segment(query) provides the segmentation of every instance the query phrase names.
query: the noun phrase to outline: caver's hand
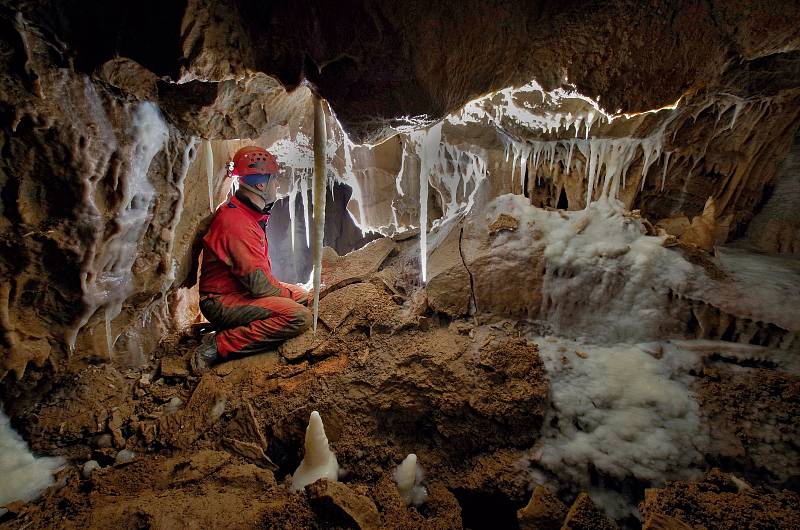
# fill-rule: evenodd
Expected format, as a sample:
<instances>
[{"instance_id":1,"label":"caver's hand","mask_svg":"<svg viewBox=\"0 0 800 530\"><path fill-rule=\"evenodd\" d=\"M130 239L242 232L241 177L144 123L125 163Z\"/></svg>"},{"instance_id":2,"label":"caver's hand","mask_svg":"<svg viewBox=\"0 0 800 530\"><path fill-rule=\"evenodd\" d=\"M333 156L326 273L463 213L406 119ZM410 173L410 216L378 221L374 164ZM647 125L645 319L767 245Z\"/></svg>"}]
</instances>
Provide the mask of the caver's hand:
<instances>
[{"instance_id":1,"label":"caver's hand","mask_svg":"<svg viewBox=\"0 0 800 530\"><path fill-rule=\"evenodd\" d=\"M296 302L297 302L308 307L312 306L313 298L313 291L309 291L305 289L302 285L296 284L286 284L287 289L290 291L291 298Z\"/></svg>"}]
</instances>

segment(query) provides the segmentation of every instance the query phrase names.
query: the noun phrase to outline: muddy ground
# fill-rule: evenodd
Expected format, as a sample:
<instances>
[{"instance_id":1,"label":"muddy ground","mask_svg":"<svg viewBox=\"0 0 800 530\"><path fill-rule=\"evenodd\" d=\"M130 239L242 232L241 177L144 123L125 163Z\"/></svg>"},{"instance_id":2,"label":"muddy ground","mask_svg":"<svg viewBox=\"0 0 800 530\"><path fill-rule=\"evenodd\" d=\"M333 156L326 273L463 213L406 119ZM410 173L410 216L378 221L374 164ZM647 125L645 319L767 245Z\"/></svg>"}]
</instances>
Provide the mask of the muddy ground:
<instances>
[{"instance_id":1,"label":"muddy ground","mask_svg":"<svg viewBox=\"0 0 800 530\"><path fill-rule=\"evenodd\" d=\"M198 377L190 373L187 361L199 341L197 332L166 340L145 369L124 371L109 364L92 365L71 376L41 375L38 392L48 390L44 401L10 387L4 389L7 411L36 453L63 454L69 462L52 488L36 503L11 505L0 527L17 529L62 528L415 528L615 528L586 494L567 499L527 482L528 451L538 439L549 408L547 375L537 348L500 323L452 320L431 313L423 297L403 285L401 269L365 264L355 277L337 278L336 290L329 290L321 304L319 329L283 344L277 351L227 362ZM800 379L765 366L749 371L728 360L711 358L696 376L695 390L710 419L717 446L707 460L719 468L697 482L674 482L661 489L648 489L640 508L645 528L799 528L797 483L797 414ZM343 472L339 483L318 482L301 492L289 492L288 479L301 460L304 432L311 410L319 411ZM418 508L404 506L392 479L392 472L408 453L416 453L426 476L429 500ZM773 459L765 448L775 447L777 431L784 461ZM90 459L102 467L83 477L80 469ZM778 429L759 429L760 420Z\"/></svg>"}]
</instances>

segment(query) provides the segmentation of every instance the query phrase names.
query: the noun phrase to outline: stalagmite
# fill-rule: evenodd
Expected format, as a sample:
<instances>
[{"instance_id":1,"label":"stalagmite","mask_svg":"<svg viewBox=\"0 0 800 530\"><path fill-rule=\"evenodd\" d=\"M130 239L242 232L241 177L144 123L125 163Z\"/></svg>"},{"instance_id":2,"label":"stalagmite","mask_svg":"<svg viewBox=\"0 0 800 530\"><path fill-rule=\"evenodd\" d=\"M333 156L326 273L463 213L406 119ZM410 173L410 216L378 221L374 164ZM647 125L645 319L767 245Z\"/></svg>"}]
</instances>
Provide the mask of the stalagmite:
<instances>
[{"instance_id":1,"label":"stalagmite","mask_svg":"<svg viewBox=\"0 0 800 530\"><path fill-rule=\"evenodd\" d=\"M422 469L417 462L417 456L413 453L408 455L396 469L394 473L394 479L396 483L401 497L407 505L411 504L418 506L422 504L427 500L428 494L426 488L421 485L423 478L423 473Z\"/></svg>"},{"instance_id":2,"label":"stalagmite","mask_svg":"<svg viewBox=\"0 0 800 530\"><path fill-rule=\"evenodd\" d=\"M305 486L323 478L332 481L337 481L339 466L335 455L330 449L321 418L317 411L313 411L310 416L309 422L306 432L304 458L293 475L291 489L295 491L302 490Z\"/></svg>"},{"instance_id":3,"label":"stalagmite","mask_svg":"<svg viewBox=\"0 0 800 530\"><path fill-rule=\"evenodd\" d=\"M314 150L313 211L314 236L312 252L313 260L313 287L314 291L313 306L313 329L316 333L319 308L319 298L321 282L322 253L325 221L326 186L326 122L321 99L317 97L314 101L314 138L313 142Z\"/></svg>"}]
</instances>

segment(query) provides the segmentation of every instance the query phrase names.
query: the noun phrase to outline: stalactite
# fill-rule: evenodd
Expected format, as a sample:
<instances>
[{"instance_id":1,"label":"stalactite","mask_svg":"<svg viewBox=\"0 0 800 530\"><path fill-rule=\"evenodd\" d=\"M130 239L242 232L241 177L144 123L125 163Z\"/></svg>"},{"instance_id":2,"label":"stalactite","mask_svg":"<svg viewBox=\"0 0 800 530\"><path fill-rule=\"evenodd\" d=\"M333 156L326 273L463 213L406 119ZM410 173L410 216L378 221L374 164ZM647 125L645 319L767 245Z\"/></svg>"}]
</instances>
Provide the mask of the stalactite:
<instances>
[{"instance_id":1,"label":"stalactite","mask_svg":"<svg viewBox=\"0 0 800 530\"><path fill-rule=\"evenodd\" d=\"M314 137L313 141L314 153L313 217L314 231L314 237L312 250L313 262L313 328L316 333L319 308L319 299L321 282L322 253L324 233L327 176L326 171L326 148L327 136L325 116L321 99L317 97L314 101Z\"/></svg>"}]
</instances>

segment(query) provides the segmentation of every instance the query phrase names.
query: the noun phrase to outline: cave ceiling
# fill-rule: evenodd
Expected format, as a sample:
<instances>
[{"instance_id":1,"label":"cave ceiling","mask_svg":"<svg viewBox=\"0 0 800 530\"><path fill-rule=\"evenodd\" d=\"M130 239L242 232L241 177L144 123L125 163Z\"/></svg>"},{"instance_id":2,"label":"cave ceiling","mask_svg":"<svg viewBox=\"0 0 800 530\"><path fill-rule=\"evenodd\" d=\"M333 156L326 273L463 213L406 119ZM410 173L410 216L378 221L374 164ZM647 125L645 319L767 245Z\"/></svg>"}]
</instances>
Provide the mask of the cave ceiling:
<instances>
[{"instance_id":1,"label":"cave ceiling","mask_svg":"<svg viewBox=\"0 0 800 530\"><path fill-rule=\"evenodd\" d=\"M376 142L393 134L393 127L439 119L473 99L499 89L535 80L548 91L570 83L580 93L596 99L610 113L636 113L672 104L682 96L699 92L726 92L746 98L800 85L800 33L796 30L800 7L795 1L752 2L734 1L713 2L616 0L600 2L522 0L491 3L475 1L337 2L267 2L243 0L126 3L70 0L56 1L4 2L47 34L61 58L82 72L95 73L110 60L126 58L139 63L159 80L152 97L160 97L165 108L179 107L177 113L191 114L191 105L201 106L260 71L278 79L290 92L306 82L329 101L343 127L355 142ZM204 132L221 136L251 136L253 131L222 128Z\"/></svg>"}]
</instances>

